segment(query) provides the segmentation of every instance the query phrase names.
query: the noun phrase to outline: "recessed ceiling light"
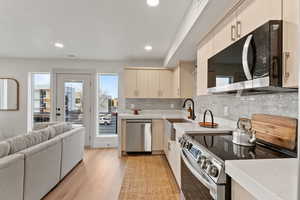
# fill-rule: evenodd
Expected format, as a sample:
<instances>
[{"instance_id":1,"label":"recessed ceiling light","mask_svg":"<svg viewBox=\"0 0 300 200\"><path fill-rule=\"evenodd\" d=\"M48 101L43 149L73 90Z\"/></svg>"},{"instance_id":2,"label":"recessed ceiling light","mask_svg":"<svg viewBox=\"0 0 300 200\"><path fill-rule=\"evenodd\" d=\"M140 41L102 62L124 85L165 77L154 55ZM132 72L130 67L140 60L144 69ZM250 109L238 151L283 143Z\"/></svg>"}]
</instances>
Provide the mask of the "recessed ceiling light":
<instances>
[{"instance_id":1,"label":"recessed ceiling light","mask_svg":"<svg viewBox=\"0 0 300 200\"><path fill-rule=\"evenodd\" d=\"M55 47L60 48L64 48L64 44L59 42L55 42L54 45Z\"/></svg>"},{"instance_id":2,"label":"recessed ceiling light","mask_svg":"<svg viewBox=\"0 0 300 200\"><path fill-rule=\"evenodd\" d=\"M157 7L159 4L159 0L147 0L147 3L149 7Z\"/></svg>"},{"instance_id":3,"label":"recessed ceiling light","mask_svg":"<svg viewBox=\"0 0 300 200\"><path fill-rule=\"evenodd\" d=\"M151 51L152 50L152 46L148 45L147 45L143 48L147 51Z\"/></svg>"}]
</instances>

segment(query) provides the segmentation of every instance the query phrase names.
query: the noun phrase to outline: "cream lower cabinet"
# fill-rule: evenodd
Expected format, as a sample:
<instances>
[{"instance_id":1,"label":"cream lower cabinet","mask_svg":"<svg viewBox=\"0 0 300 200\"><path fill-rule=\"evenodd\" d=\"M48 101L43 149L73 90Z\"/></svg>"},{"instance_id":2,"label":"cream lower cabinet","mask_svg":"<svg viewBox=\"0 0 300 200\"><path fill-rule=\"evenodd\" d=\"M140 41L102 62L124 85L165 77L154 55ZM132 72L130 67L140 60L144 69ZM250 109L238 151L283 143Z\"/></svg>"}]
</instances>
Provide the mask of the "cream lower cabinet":
<instances>
[{"instance_id":1,"label":"cream lower cabinet","mask_svg":"<svg viewBox=\"0 0 300 200\"><path fill-rule=\"evenodd\" d=\"M290 88L298 88L298 72L299 66L298 68L299 62L299 49L297 52L300 37L299 36L299 0L283 0L283 36L284 40L283 45L283 86Z\"/></svg>"},{"instance_id":2,"label":"cream lower cabinet","mask_svg":"<svg viewBox=\"0 0 300 200\"><path fill-rule=\"evenodd\" d=\"M152 120L152 152L155 153L162 153L164 150L164 120Z\"/></svg>"},{"instance_id":3,"label":"cream lower cabinet","mask_svg":"<svg viewBox=\"0 0 300 200\"><path fill-rule=\"evenodd\" d=\"M231 185L232 183L231 188L231 199L234 200L258 200L252 196L249 192L236 182L237 181L232 180Z\"/></svg>"}]
</instances>

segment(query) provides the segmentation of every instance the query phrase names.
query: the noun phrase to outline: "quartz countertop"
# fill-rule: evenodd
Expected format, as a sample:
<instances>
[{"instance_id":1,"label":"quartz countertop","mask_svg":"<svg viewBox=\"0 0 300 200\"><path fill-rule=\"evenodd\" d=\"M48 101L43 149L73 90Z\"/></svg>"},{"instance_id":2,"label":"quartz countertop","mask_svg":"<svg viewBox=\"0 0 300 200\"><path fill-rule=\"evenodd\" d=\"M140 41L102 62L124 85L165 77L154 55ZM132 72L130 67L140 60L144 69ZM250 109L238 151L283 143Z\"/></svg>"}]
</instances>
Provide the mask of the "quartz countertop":
<instances>
[{"instance_id":1,"label":"quartz countertop","mask_svg":"<svg viewBox=\"0 0 300 200\"><path fill-rule=\"evenodd\" d=\"M257 160L245 160L225 161L225 169L227 174L250 193L252 195L259 200L297 200L297 186L298 160L291 158L285 159L279 159Z\"/></svg>"},{"instance_id":2,"label":"quartz countertop","mask_svg":"<svg viewBox=\"0 0 300 200\"><path fill-rule=\"evenodd\" d=\"M193 122L189 123L174 123L173 125L177 132L178 131L184 133L218 133L222 133L231 132L233 129L229 127L222 125L220 125L216 128L208 128L202 127L197 123L199 122Z\"/></svg>"},{"instance_id":3,"label":"quartz countertop","mask_svg":"<svg viewBox=\"0 0 300 200\"><path fill-rule=\"evenodd\" d=\"M182 111L159 111L155 112L142 112L138 115L136 115L129 113L120 113L118 116L119 118L124 119L162 119L173 118L171 119L180 118L186 118L186 117Z\"/></svg>"}]
</instances>

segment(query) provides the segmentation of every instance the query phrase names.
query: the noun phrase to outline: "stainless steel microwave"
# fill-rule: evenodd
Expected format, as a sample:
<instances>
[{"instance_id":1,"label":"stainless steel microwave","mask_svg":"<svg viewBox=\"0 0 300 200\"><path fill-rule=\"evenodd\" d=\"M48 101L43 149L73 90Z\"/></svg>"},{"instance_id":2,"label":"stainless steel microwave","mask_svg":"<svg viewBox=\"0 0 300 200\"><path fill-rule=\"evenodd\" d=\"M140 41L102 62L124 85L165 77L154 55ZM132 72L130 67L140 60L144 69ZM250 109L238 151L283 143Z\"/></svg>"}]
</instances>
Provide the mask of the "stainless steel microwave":
<instances>
[{"instance_id":1,"label":"stainless steel microwave","mask_svg":"<svg viewBox=\"0 0 300 200\"><path fill-rule=\"evenodd\" d=\"M274 90L282 88L282 45L283 41L282 24L282 20L272 20L261 26L252 32L231 45L214 56L208 59L208 91L211 93L227 92L241 90L266 90Z\"/></svg>"}]
</instances>

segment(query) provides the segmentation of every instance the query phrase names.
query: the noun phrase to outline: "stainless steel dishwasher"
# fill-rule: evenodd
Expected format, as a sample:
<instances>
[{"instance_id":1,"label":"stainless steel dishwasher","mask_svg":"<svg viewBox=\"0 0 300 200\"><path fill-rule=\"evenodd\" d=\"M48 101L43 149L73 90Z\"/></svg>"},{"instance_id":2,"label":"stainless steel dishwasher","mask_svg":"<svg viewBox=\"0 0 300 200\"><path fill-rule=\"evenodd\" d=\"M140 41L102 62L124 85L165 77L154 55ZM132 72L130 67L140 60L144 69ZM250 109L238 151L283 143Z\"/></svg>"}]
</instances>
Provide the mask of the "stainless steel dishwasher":
<instances>
[{"instance_id":1,"label":"stainless steel dishwasher","mask_svg":"<svg viewBox=\"0 0 300 200\"><path fill-rule=\"evenodd\" d=\"M126 120L126 152L152 152L152 120L146 120L137 119L133 120Z\"/></svg>"}]
</instances>

